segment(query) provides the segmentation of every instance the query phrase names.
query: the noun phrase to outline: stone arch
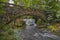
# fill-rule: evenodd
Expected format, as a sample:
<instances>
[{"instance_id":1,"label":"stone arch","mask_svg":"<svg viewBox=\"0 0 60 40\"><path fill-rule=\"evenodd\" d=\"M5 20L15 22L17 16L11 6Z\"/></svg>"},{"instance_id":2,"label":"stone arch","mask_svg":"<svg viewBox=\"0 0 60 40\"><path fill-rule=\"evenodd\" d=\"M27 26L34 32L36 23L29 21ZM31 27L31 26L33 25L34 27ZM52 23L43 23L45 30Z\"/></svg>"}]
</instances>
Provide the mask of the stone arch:
<instances>
[{"instance_id":1,"label":"stone arch","mask_svg":"<svg viewBox=\"0 0 60 40\"><path fill-rule=\"evenodd\" d=\"M39 9L35 9L30 7L29 8L25 8L22 6L17 5L13 4L6 3L2 2L0 2L6 12L7 13L5 13L1 15L0 14L0 18L5 22L3 23L8 24L18 18L24 15L28 15L33 16L36 18L40 18L44 21L47 22L47 18L46 15L43 10ZM13 5L13 7L8 6L10 5Z\"/></svg>"}]
</instances>

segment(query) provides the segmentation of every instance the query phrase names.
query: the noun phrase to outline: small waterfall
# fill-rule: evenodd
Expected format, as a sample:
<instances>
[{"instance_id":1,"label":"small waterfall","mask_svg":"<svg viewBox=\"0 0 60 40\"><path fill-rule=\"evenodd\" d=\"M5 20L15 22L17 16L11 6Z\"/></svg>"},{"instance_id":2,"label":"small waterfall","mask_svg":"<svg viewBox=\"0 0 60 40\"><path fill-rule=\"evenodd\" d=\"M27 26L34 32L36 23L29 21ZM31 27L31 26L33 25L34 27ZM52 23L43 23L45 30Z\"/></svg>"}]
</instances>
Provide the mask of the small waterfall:
<instances>
[{"instance_id":1,"label":"small waterfall","mask_svg":"<svg viewBox=\"0 0 60 40\"><path fill-rule=\"evenodd\" d=\"M25 19L23 20L25 23L25 28L29 30L29 29L33 29L38 25L35 23L35 19Z\"/></svg>"}]
</instances>

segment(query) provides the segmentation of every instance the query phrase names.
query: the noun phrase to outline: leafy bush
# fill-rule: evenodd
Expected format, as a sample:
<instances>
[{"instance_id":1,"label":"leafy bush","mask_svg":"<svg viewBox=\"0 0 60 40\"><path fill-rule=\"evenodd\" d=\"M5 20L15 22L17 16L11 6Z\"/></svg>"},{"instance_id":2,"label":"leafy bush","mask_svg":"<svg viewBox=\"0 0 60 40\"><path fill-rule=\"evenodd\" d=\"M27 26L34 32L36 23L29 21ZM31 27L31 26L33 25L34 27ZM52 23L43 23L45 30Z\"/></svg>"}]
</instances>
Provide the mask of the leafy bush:
<instances>
[{"instance_id":1,"label":"leafy bush","mask_svg":"<svg viewBox=\"0 0 60 40\"><path fill-rule=\"evenodd\" d=\"M0 40L17 40L14 30L10 27L8 26L10 25L4 25L4 24L1 20L0 22Z\"/></svg>"}]
</instances>

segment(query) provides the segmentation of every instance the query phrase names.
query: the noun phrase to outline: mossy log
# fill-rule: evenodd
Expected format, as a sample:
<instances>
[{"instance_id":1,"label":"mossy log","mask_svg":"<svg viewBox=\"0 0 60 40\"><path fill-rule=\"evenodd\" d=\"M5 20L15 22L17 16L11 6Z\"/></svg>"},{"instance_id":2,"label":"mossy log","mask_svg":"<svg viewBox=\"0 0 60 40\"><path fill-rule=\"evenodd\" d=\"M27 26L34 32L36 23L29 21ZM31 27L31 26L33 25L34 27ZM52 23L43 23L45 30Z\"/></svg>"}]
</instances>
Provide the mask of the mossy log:
<instances>
[{"instance_id":1,"label":"mossy log","mask_svg":"<svg viewBox=\"0 0 60 40\"><path fill-rule=\"evenodd\" d=\"M2 13L2 15L0 15L0 18L5 22L3 23L8 24L16 19L21 17L22 16L27 15L32 16L37 18L41 18L43 21L47 22L47 17L43 10L39 9L35 9L30 7L29 8L25 8L22 6L17 5L13 4L6 3L2 2L0 2L0 3L6 12L7 13ZM13 5L13 7L8 6L10 5Z\"/></svg>"}]
</instances>

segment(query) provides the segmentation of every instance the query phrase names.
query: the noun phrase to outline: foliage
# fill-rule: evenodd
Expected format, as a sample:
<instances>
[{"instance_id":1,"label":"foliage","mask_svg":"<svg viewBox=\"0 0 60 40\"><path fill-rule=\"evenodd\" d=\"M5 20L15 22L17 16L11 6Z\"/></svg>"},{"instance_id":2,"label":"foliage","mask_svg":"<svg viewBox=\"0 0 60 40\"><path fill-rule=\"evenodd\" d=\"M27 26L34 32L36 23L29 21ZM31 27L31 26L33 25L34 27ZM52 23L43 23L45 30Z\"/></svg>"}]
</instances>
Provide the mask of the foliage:
<instances>
[{"instance_id":1,"label":"foliage","mask_svg":"<svg viewBox=\"0 0 60 40\"><path fill-rule=\"evenodd\" d=\"M26 8L30 7L33 8L38 9L42 9L45 13L47 17L47 19L49 22L48 30L49 29L50 31L54 31L58 28L55 28L58 26L55 27L53 24L52 26L50 22L53 22L58 21L59 23L60 19L60 1L52 0L12 0L15 2L13 3L17 5L24 6ZM13 29L10 28L9 25L5 25L2 21L1 19L0 22L0 40L14 40L16 39L17 40L14 35L15 35ZM0 3L0 15L3 15L1 14L6 13L5 9L3 9L3 8ZM39 26L44 24L44 22L42 20L38 19L37 23ZM21 23L17 22L16 21L15 26L18 26L23 25ZM0 0L0 2L8 2L8 0ZM26 17L26 16L21 17L24 18L33 18L30 16ZM48 23L47 22L47 24L48 24ZM10 38L11 38L12 39L10 39Z\"/></svg>"},{"instance_id":2,"label":"foliage","mask_svg":"<svg viewBox=\"0 0 60 40\"><path fill-rule=\"evenodd\" d=\"M17 40L16 35L17 35L15 31L14 33L14 31L9 25L5 25L2 21L1 19L0 21L0 40Z\"/></svg>"},{"instance_id":3,"label":"foliage","mask_svg":"<svg viewBox=\"0 0 60 40\"><path fill-rule=\"evenodd\" d=\"M48 29L53 32L54 31L56 30L55 26L51 25L47 27L49 28Z\"/></svg>"},{"instance_id":4,"label":"foliage","mask_svg":"<svg viewBox=\"0 0 60 40\"><path fill-rule=\"evenodd\" d=\"M0 16L2 13L6 13L6 11L2 8L4 7L0 5Z\"/></svg>"}]
</instances>

